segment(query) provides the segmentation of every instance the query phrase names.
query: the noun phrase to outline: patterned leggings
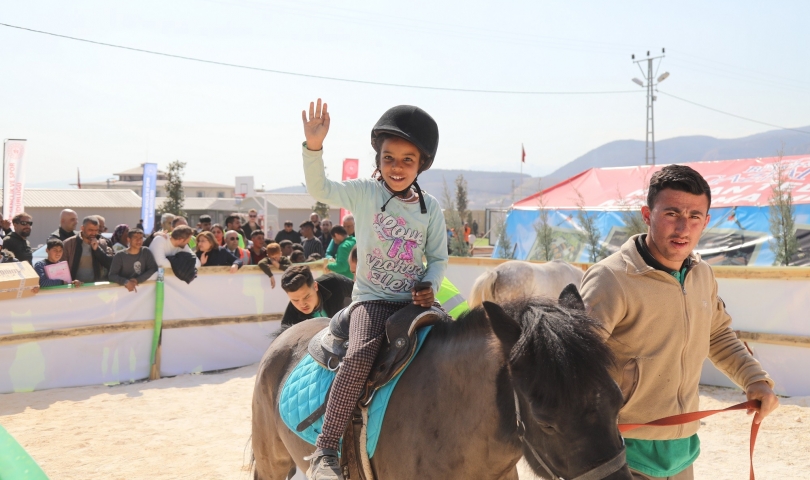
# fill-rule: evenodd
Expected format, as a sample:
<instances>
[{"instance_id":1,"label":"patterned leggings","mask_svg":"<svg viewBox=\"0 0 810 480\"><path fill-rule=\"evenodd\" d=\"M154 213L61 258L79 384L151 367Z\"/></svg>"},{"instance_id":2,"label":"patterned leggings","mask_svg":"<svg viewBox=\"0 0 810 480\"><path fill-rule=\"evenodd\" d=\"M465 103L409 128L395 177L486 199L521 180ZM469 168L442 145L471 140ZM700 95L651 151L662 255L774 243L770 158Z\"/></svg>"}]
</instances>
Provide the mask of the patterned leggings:
<instances>
[{"instance_id":1,"label":"patterned leggings","mask_svg":"<svg viewBox=\"0 0 810 480\"><path fill-rule=\"evenodd\" d=\"M337 450L340 439L345 431L355 407L360 398L374 362L384 340L386 319L409 303L385 301L367 301L358 303L351 312L349 333L350 341L347 353L333 383L327 402L322 433L317 437L316 448ZM433 304L440 308L439 303Z\"/></svg>"}]
</instances>

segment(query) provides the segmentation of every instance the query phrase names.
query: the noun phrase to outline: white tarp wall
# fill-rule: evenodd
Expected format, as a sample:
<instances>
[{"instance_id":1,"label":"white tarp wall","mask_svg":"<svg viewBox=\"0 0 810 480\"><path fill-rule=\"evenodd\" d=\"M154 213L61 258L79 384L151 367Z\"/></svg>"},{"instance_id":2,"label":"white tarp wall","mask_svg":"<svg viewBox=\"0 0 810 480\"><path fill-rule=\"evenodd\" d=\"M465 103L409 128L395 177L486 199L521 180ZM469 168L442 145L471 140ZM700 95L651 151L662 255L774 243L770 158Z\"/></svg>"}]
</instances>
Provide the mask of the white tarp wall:
<instances>
[{"instance_id":1,"label":"white tarp wall","mask_svg":"<svg viewBox=\"0 0 810 480\"><path fill-rule=\"evenodd\" d=\"M732 329L741 331L793 335L810 337L810 269L803 267L794 267L782 269L763 267L714 267L720 294L733 320ZM810 396L810 375L804 369L810 362L810 348L747 342L754 355L776 382L775 390L778 394L792 396ZM448 268L447 276L465 296L469 294L475 279L489 268L494 268L504 260L471 258L467 259L452 259ZM707 360L700 383L722 386L734 385Z\"/></svg>"},{"instance_id":2,"label":"white tarp wall","mask_svg":"<svg viewBox=\"0 0 810 480\"><path fill-rule=\"evenodd\" d=\"M0 346L0 393L129 381L148 378L152 330L148 329L44 340ZM118 286L43 291L34 297L0 302L0 335L154 320L154 283L146 283L133 294ZM802 268L785 269L716 267L719 290L732 317L734 330L794 335L810 337L810 272ZM168 275L165 290L164 321L249 315L282 314L287 304L287 297L278 284L271 290L269 279L255 267L245 267L236 274L205 272L188 285ZM271 341L270 335L279 327L279 321L163 329L161 374L165 376L237 367L258 362ZM747 342L755 356L777 382L776 392L789 396L810 395L810 376L803 370L810 362L810 348ZM483 272L503 262L496 259L454 259L450 261L447 276L466 297L475 279ZM717 385L731 384L707 362L702 379L703 383Z\"/></svg>"},{"instance_id":3,"label":"white tarp wall","mask_svg":"<svg viewBox=\"0 0 810 480\"><path fill-rule=\"evenodd\" d=\"M0 393L131 381L149 377L152 330L148 329L42 340L18 344L0 345ZM117 285L68 289L44 290L32 297L0 302L0 335L154 320L155 283L142 284L134 294ZM200 275L189 285L167 274L165 285L164 322L173 320L283 313L288 301L276 275L277 287L271 290L269 278L256 267L246 267L236 274L221 273ZM161 369L162 376L223 369L252 364L261 359L281 321L275 321L167 329L163 330Z\"/></svg>"}]
</instances>

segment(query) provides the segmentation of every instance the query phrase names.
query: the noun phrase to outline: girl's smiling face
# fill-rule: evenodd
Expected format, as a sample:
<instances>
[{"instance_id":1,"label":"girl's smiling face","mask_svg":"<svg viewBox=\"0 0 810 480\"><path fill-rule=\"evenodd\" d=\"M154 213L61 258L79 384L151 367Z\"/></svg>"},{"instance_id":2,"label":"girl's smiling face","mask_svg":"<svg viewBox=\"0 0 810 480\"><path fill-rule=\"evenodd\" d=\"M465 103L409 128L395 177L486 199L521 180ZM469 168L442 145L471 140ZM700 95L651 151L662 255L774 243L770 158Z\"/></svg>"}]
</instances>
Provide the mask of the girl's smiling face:
<instances>
[{"instance_id":1,"label":"girl's smiling face","mask_svg":"<svg viewBox=\"0 0 810 480\"><path fill-rule=\"evenodd\" d=\"M385 182L391 189L398 192L406 189L414 182L418 174L421 164L420 153L416 146L404 139L394 136L385 139L380 149L380 171Z\"/></svg>"}]
</instances>

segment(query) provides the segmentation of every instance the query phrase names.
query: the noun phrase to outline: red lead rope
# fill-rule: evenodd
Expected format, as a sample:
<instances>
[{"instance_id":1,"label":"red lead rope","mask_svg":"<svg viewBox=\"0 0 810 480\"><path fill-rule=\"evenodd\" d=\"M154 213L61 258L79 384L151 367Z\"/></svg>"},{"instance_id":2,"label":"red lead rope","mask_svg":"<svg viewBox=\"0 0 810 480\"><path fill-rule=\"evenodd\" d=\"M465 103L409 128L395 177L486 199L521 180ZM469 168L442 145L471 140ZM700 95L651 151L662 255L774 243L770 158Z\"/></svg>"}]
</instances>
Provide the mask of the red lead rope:
<instances>
[{"instance_id":1,"label":"red lead rope","mask_svg":"<svg viewBox=\"0 0 810 480\"><path fill-rule=\"evenodd\" d=\"M619 432L623 433L640 427L653 426L671 426L680 425L699 420L718 413L735 410L745 410L752 409L756 410L760 408L760 401L756 400L746 401L724 409L716 410L709 410L675 415L663 418L642 424L618 424ZM755 444L758 431L760 425L752 422L750 437L750 480L755 480L753 465L753 457Z\"/></svg>"}]
</instances>

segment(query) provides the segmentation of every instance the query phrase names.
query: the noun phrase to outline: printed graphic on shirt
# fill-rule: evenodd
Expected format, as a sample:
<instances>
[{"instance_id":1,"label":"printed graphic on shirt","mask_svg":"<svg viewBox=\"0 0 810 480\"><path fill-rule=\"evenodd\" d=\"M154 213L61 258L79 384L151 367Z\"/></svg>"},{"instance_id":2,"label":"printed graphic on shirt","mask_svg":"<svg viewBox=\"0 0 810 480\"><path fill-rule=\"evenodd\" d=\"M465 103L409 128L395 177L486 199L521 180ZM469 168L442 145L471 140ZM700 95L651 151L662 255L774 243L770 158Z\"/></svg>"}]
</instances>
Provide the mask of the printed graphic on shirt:
<instances>
[{"instance_id":1,"label":"printed graphic on shirt","mask_svg":"<svg viewBox=\"0 0 810 480\"><path fill-rule=\"evenodd\" d=\"M407 292L423 277L425 270L421 262L421 258L415 259L414 251L424 245L424 233L408 227L404 218L377 212L373 222L373 228L379 240L383 242L385 249L376 248L370 253L366 255L366 262L369 270L367 276L369 281L382 289L397 293Z\"/></svg>"},{"instance_id":2,"label":"printed graphic on shirt","mask_svg":"<svg viewBox=\"0 0 810 480\"><path fill-rule=\"evenodd\" d=\"M142 272L142 265L140 261L136 261L133 265L133 268L136 275L140 275Z\"/></svg>"}]
</instances>

